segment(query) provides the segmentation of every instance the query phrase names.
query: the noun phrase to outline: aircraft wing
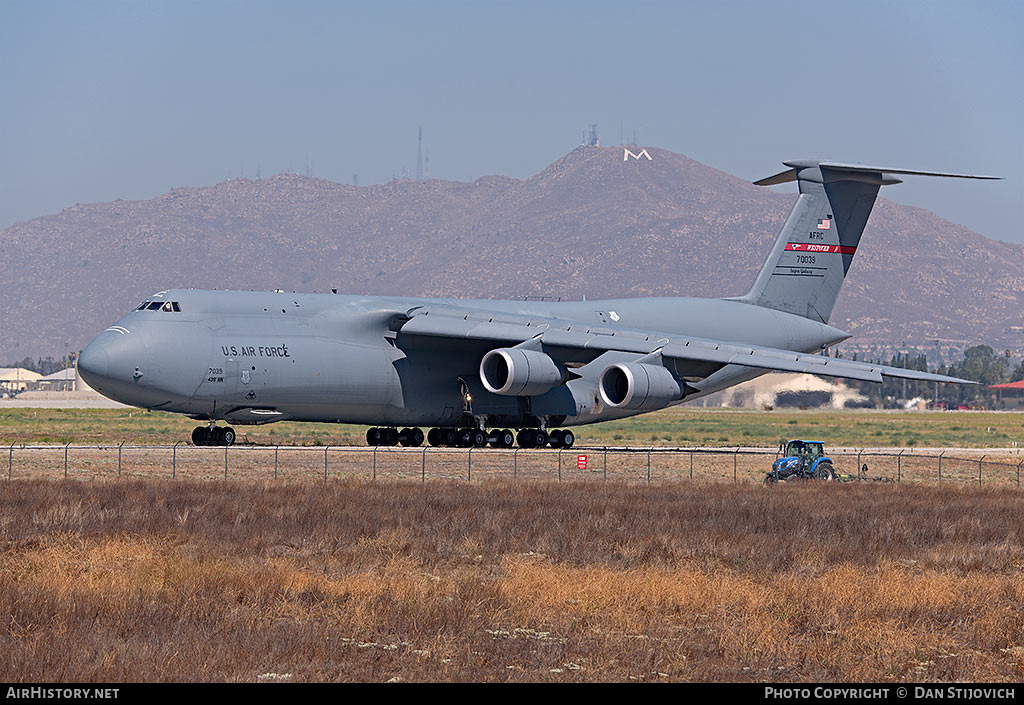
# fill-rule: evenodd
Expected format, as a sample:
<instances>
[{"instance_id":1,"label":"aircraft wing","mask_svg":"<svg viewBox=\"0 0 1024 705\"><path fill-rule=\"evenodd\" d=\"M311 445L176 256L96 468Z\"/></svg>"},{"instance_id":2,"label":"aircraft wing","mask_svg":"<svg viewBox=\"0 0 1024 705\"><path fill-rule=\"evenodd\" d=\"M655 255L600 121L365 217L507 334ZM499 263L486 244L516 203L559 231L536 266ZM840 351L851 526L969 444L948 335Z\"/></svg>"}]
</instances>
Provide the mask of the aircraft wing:
<instances>
[{"instance_id":1,"label":"aircraft wing","mask_svg":"<svg viewBox=\"0 0 1024 705\"><path fill-rule=\"evenodd\" d=\"M603 327L553 318L510 315L465 309L439 308L411 310L409 319L398 329L400 335L484 342L499 347L526 343L537 344L562 362L589 362L606 351L632 352L641 355L659 353L665 358L721 365L731 364L770 370L795 372L876 382L888 377L927 381L976 384L970 380L907 369L830 357L809 353L647 331Z\"/></svg>"}]
</instances>

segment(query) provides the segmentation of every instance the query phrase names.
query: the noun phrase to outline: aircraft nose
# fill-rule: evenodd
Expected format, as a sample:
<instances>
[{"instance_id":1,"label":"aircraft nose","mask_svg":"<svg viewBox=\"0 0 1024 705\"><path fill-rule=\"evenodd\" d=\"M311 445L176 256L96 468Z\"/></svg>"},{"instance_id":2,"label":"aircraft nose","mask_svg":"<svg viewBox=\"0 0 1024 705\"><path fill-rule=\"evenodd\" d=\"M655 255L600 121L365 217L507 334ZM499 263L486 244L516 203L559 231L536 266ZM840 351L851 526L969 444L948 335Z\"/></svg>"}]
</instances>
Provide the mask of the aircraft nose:
<instances>
[{"instance_id":1,"label":"aircraft nose","mask_svg":"<svg viewBox=\"0 0 1024 705\"><path fill-rule=\"evenodd\" d=\"M78 364L79 372L86 383L94 389L108 396L113 392L122 391L136 387L143 374L139 366L145 361L145 349L144 340L137 334L123 334L115 330L107 330L88 345L81 353Z\"/></svg>"},{"instance_id":2,"label":"aircraft nose","mask_svg":"<svg viewBox=\"0 0 1024 705\"><path fill-rule=\"evenodd\" d=\"M78 372L90 387L97 389L102 388L108 379L110 367L109 363L108 344L105 339L98 338L85 347L78 358Z\"/></svg>"}]
</instances>

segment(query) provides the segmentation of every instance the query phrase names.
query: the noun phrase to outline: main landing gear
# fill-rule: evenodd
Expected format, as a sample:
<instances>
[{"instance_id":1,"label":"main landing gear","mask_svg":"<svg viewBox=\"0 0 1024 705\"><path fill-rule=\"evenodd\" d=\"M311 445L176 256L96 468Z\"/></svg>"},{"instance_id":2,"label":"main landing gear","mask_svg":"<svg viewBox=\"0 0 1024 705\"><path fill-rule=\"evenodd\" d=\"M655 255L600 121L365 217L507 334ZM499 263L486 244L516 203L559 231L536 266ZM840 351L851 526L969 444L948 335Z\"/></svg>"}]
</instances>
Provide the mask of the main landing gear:
<instances>
[{"instance_id":1,"label":"main landing gear","mask_svg":"<svg viewBox=\"0 0 1024 705\"><path fill-rule=\"evenodd\" d=\"M197 446L230 446L236 441L236 433L231 427L201 426L197 426L193 431L191 436L193 444Z\"/></svg>"},{"instance_id":2,"label":"main landing gear","mask_svg":"<svg viewBox=\"0 0 1024 705\"><path fill-rule=\"evenodd\" d=\"M426 435L427 442L432 446L439 447L480 448L488 446L495 448L510 448L517 444L522 448L541 448L547 446L554 448L571 448L575 442L575 436L571 430L562 430L522 429L517 434L507 429L498 429L486 431L474 428L432 428ZM367 430L366 438L368 446L391 446L420 447L424 440L424 434L420 428L405 428L400 431L395 428L375 428Z\"/></svg>"},{"instance_id":3,"label":"main landing gear","mask_svg":"<svg viewBox=\"0 0 1024 705\"><path fill-rule=\"evenodd\" d=\"M541 429L522 429L517 435L517 442L521 448L540 448L546 446L553 448L571 448L575 442L574 432L566 429L562 430L554 429L547 432Z\"/></svg>"},{"instance_id":4,"label":"main landing gear","mask_svg":"<svg viewBox=\"0 0 1024 705\"><path fill-rule=\"evenodd\" d=\"M400 431L394 428L379 428L375 427L368 430L366 436L367 444L371 446L395 446L400 444L405 447L416 447L421 446L424 440L424 435L422 430L418 428L405 428Z\"/></svg>"}]
</instances>

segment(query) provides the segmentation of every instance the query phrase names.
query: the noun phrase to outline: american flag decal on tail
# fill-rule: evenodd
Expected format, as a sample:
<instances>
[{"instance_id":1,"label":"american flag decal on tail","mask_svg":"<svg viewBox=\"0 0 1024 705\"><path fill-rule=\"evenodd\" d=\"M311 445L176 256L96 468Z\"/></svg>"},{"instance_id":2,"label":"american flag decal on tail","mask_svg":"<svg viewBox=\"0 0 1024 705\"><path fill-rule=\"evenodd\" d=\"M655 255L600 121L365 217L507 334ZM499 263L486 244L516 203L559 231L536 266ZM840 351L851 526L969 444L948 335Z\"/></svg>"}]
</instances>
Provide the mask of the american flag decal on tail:
<instances>
[{"instance_id":1,"label":"american flag decal on tail","mask_svg":"<svg viewBox=\"0 0 1024 705\"><path fill-rule=\"evenodd\" d=\"M829 230L831 226L831 222L830 218L825 218L820 220L817 224L816 229L819 230Z\"/></svg>"}]
</instances>

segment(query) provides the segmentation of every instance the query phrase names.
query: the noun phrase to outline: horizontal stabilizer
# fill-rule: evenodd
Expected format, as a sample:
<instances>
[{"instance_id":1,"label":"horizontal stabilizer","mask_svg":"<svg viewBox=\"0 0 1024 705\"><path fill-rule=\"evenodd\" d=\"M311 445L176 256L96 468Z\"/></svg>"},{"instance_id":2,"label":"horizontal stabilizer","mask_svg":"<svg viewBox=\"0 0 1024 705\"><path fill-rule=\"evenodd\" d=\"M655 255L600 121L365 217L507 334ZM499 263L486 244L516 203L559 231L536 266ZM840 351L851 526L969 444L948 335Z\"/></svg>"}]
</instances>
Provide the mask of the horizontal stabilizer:
<instances>
[{"instance_id":1,"label":"horizontal stabilizer","mask_svg":"<svg viewBox=\"0 0 1024 705\"><path fill-rule=\"evenodd\" d=\"M885 167L845 163L841 162L804 160L790 160L782 163L792 168L777 174L755 181L753 185L768 186L796 181L798 177L798 170L818 167L837 172L872 174L897 174L987 180L1001 180L1003 177L907 169L903 168Z\"/></svg>"},{"instance_id":2,"label":"horizontal stabilizer","mask_svg":"<svg viewBox=\"0 0 1024 705\"><path fill-rule=\"evenodd\" d=\"M770 186L795 181L797 180L797 172L795 168L792 168L787 170L766 178L753 182L754 185L763 186Z\"/></svg>"},{"instance_id":3,"label":"horizontal stabilizer","mask_svg":"<svg viewBox=\"0 0 1024 705\"><path fill-rule=\"evenodd\" d=\"M837 171L864 173L880 173L957 178L989 180L1001 180L1002 177L943 172L916 170L897 168L872 166L825 161L817 163L817 166ZM799 167L806 163L800 162L783 162L788 166Z\"/></svg>"}]
</instances>

